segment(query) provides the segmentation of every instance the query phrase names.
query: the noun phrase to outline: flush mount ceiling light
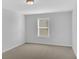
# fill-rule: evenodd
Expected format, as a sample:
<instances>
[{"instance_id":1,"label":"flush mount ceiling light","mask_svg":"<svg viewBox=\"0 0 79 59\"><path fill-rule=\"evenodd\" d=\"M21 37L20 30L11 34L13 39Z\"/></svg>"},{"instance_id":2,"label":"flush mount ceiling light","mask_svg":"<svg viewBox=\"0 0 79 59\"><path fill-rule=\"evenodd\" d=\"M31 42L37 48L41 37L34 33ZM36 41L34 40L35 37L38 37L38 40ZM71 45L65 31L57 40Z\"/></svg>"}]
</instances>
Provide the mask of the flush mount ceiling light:
<instances>
[{"instance_id":1,"label":"flush mount ceiling light","mask_svg":"<svg viewBox=\"0 0 79 59\"><path fill-rule=\"evenodd\" d=\"M29 5L33 5L34 4L34 0L26 0L26 3Z\"/></svg>"}]
</instances>

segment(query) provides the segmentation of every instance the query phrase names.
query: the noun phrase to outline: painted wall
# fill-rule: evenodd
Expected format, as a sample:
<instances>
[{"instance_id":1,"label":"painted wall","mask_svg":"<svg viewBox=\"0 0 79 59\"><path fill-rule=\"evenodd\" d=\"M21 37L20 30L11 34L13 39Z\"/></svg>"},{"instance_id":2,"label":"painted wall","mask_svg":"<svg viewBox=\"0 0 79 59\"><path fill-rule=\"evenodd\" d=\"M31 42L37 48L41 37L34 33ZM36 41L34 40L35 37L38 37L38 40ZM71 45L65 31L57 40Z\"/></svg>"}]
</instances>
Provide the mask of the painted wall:
<instances>
[{"instance_id":1,"label":"painted wall","mask_svg":"<svg viewBox=\"0 0 79 59\"><path fill-rule=\"evenodd\" d=\"M25 15L25 25L26 29L25 27L26 35L26 42L31 43L35 43L50 44L58 45L67 46L71 46L72 44L72 12L70 11L66 12L61 12L55 13L43 14L29 15ZM45 17L49 18L49 26L50 24L49 29L50 33L49 31L50 34L50 37L49 38L45 38L39 37L37 35L37 19L40 18L43 17L44 18Z\"/></svg>"},{"instance_id":2,"label":"painted wall","mask_svg":"<svg viewBox=\"0 0 79 59\"><path fill-rule=\"evenodd\" d=\"M72 19L72 47L75 54L77 57L77 0L74 0L73 6Z\"/></svg>"},{"instance_id":3,"label":"painted wall","mask_svg":"<svg viewBox=\"0 0 79 59\"><path fill-rule=\"evenodd\" d=\"M72 47L75 54L77 57L77 13L76 8L73 10L72 19L73 17L72 22Z\"/></svg>"},{"instance_id":4,"label":"painted wall","mask_svg":"<svg viewBox=\"0 0 79 59\"><path fill-rule=\"evenodd\" d=\"M7 51L22 44L25 42L25 38L24 35L25 37L24 31L25 33L25 25L24 16L23 16L18 13L11 11L3 9L2 14L2 48L3 52Z\"/></svg>"}]
</instances>

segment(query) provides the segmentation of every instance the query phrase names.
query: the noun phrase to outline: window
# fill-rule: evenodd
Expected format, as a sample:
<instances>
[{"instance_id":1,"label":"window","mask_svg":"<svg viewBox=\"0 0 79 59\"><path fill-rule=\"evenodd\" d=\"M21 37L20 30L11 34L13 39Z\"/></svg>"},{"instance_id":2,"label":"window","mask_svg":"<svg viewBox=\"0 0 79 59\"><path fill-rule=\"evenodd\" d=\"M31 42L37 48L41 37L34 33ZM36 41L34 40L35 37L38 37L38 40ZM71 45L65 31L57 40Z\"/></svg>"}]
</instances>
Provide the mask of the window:
<instances>
[{"instance_id":1,"label":"window","mask_svg":"<svg viewBox=\"0 0 79 59\"><path fill-rule=\"evenodd\" d=\"M37 22L38 22L38 37L48 37L49 35L49 31L48 24L49 18L39 18Z\"/></svg>"}]
</instances>

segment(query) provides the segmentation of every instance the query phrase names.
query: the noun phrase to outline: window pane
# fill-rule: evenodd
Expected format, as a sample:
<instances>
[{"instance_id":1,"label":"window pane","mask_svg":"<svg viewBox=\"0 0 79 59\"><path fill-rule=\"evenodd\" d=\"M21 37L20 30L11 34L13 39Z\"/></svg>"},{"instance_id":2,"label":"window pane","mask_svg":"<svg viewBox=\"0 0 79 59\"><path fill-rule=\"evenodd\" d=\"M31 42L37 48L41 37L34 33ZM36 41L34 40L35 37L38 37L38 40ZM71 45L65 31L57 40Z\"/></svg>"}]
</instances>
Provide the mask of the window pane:
<instances>
[{"instance_id":1,"label":"window pane","mask_svg":"<svg viewBox=\"0 0 79 59\"><path fill-rule=\"evenodd\" d=\"M48 20L40 20L39 22L39 26L42 27L48 27Z\"/></svg>"},{"instance_id":2,"label":"window pane","mask_svg":"<svg viewBox=\"0 0 79 59\"><path fill-rule=\"evenodd\" d=\"M41 29L39 30L40 32L40 36L48 36L48 29Z\"/></svg>"}]
</instances>

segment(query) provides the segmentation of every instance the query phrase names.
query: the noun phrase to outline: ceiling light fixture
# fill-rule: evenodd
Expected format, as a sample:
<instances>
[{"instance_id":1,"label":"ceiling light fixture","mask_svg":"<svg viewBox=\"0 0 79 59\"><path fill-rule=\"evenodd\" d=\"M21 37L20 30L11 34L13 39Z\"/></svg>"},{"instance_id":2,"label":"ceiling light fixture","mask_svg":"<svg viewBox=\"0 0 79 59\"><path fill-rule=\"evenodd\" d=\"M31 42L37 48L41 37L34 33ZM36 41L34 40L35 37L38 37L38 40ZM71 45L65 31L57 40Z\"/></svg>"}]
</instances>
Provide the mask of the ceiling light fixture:
<instances>
[{"instance_id":1,"label":"ceiling light fixture","mask_svg":"<svg viewBox=\"0 0 79 59\"><path fill-rule=\"evenodd\" d=\"M26 0L26 3L29 5L33 5L34 4L34 0Z\"/></svg>"}]
</instances>

